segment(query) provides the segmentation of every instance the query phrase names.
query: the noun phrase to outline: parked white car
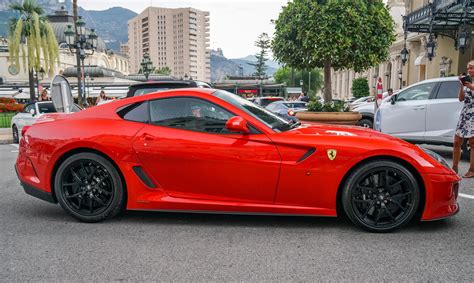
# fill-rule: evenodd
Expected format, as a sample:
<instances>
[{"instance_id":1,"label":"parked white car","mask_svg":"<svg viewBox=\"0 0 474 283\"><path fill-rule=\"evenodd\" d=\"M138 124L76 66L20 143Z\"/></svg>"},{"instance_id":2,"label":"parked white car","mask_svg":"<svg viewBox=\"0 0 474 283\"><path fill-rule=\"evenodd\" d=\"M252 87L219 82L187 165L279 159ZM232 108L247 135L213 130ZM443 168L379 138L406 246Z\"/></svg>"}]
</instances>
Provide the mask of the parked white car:
<instances>
[{"instance_id":1,"label":"parked white car","mask_svg":"<svg viewBox=\"0 0 474 283\"><path fill-rule=\"evenodd\" d=\"M40 102L30 103L25 106L23 111L18 113L12 117L11 124L12 133L13 137L15 143L18 143L20 139L23 126L31 125L42 115L46 113L52 113L57 112L54 106L52 101L44 101ZM81 110L80 106L74 105L73 108L73 113Z\"/></svg>"},{"instance_id":2,"label":"parked white car","mask_svg":"<svg viewBox=\"0 0 474 283\"><path fill-rule=\"evenodd\" d=\"M389 134L414 143L438 144L452 146L453 142L454 134L463 103L458 100L458 96L461 86L457 77L448 77L426 80L407 87L381 105L375 116L375 129L382 132ZM470 150L464 145L464 154Z\"/></svg>"},{"instance_id":3,"label":"parked white car","mask_svg":"<svg viewBox=\"0 0 474 283\"><path fill-rule=\"evenodd\" d=\"M353 108L351 111L359 112L362 116L361 120L359 120L357 124L355 125L368 128L373 128L374 118L374 107L375 109L374 100L374 96L368 96L370 97L366 101L362 102ZM388 91L383 93L383 98L382 103L390 98L388 95Z\"/></svg>"}]
</instances>

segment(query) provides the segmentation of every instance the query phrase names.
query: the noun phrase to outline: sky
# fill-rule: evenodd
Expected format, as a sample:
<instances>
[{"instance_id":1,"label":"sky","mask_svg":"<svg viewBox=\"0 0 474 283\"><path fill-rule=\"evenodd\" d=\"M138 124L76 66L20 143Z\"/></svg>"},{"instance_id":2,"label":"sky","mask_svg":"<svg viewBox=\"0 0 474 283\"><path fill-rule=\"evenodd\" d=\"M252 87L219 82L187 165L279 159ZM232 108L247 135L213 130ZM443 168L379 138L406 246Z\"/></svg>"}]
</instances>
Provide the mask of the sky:
<instances>
[{"instance_id":1,"label":"sky","mask_svg":"<svg viewBox=\"0 0 474 283\"><path fill-rule=\"evenodd\" d=\"M171 8L190 7L210 12L210 44L212 49L222 48L224 55L228 58L240 58L258 53L258 49L254 44L258 36L264 32L272 36L274 31L274 26L271 22L272 19L277 19L282 7L287 4L287 0L242 0L236 1L220 0L197 0L191 1L165 0L116 0L112 1L106 0L78 0L78 5L87 10L104 10L109 8L118 6L129 9L137 13L140 13L149 6Z\"/></svg>"}]
</instances>

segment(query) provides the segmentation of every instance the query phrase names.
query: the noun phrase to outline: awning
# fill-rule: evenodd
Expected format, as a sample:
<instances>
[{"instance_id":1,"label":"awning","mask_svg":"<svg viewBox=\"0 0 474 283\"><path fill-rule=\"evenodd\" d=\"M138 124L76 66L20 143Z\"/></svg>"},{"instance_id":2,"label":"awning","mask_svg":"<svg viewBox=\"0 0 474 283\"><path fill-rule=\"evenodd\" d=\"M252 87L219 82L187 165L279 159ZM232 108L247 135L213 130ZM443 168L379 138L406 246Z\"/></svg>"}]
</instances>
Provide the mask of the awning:
<instances>
[{"instance_id":1,"label":"awning","mask_svg":"<svg viewBox=\"0 0 474 283\"><path fill-rule=\"evenodd\" d=\"M414 64L415 66L426 65L426 58L425 53L421 53L415 60Z\"/></svg>"}]
</instances>

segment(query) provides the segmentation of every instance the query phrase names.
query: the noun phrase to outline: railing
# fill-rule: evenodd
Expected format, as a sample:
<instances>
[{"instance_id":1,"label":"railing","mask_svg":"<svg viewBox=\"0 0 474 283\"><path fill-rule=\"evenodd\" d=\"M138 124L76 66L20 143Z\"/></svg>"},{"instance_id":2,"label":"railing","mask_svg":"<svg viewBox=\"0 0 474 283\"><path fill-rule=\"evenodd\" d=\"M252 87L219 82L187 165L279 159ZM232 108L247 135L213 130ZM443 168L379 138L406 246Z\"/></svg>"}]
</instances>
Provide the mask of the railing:
<instances>
[{"instance_id":1,"label":"railing","mask_svg":"<svg viewBox=\"0 0 474 283\"><path fill-rule=\"evenodd\" d=\"M14 115L16 115L16 113L12 112L1 112L0 115L0 128L9 128L11 123L11 120Z\"/></svg>"}]
</instances>

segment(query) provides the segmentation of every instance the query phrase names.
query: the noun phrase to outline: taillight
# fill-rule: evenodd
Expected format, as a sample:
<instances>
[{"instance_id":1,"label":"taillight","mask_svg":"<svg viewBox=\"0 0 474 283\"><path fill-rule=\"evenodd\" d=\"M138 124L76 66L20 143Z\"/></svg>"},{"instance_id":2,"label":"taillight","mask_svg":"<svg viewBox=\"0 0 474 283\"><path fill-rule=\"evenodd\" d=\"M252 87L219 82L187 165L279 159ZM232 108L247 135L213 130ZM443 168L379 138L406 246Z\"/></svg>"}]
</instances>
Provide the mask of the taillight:
<instances>
[{"instance_id":1,"label":"taillight","mask_svg":"<svg viewBox=\"0 0 474 283\"><path fill-rule=\"evenodd\" d=\"M288 115L291 116L295 116L296 113L292 110L288 110Z\"/></svg>"},{"instance_id":2,"label":"taillight","mask_svg":"<svg viewBox=\"0 0 474 283\"><path fill-rule=\"evenodd\" d=\"M25 126L22 128L21 135L24 136L26 132L30 127L28 124L27 126Z\"/></svg>"}]
</instances>

